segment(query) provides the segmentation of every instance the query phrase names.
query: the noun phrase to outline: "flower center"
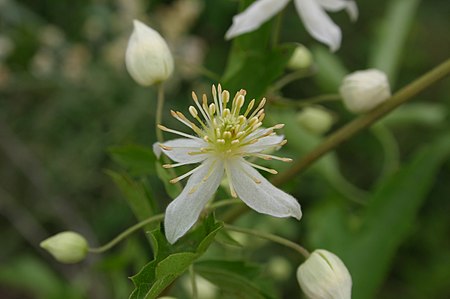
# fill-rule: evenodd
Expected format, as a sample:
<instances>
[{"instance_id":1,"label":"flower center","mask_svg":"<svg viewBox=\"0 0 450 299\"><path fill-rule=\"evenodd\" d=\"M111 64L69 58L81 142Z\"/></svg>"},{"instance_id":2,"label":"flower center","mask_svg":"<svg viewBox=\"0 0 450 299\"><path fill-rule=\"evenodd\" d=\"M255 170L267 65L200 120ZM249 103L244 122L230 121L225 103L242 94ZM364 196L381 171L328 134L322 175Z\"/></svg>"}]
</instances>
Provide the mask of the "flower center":
<instances>
[{"instance_id":1,"label":"flower center","mask_svg":"<svg viewBox=\"0 0 450 299\"><path fill-rule=\"evenodd\" d=\"M199 102L197 95L193 92L192 96L197 108L190 106L189 111L192 117L197 120L200 126L191 123L193 129L199 137L203 138L209 145L201 150L207 152L210 152L225 157L229 157L238 155L242 155L242 147L255 142L263 136L254 136L257 130L261 125L265 115L264 111L265 99L261 100L258 106L254 110L255 100L252 100L247 106L245 110L241 109L244 107L246 91L242 90L236 93L231 103L231 107L228 107L230 96L227 90L222 91L219 84L218 90L213 86L212 91L214 102L209 104L205 94L202 98L202 103ZM199 116L198 110L205 120L203 121Z\"/></svg>"}]
</instances>

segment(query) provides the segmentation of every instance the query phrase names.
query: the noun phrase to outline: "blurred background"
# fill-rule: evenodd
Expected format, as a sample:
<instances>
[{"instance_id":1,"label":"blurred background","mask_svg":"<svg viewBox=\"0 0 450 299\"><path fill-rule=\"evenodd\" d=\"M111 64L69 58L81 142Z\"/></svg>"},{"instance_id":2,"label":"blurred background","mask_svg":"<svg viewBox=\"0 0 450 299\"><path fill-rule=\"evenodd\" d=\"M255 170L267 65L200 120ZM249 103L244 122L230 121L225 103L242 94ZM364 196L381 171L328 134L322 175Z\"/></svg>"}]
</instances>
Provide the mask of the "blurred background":
<instances>
[{"instance_id":1,"label":"blurred background","mask_svg":"<svg viewBox=\"0 0 450 299\"><path fill-rule=\"evenodd\" d=\"M122 0L41 0L0 0L0 298L10 299L59 298L127 298L134 287L128 277L136 273L153 256L143 234L138 234L102 256L89 256L88 261L75 265L60 265L38 246L41 240L65 229L81 232L93 246L103 244L136 221L121 192L105 169L121 170L112 153L115 147L140 145L150 148L155 139L154 118L156 99L155 89L139 87L129 76L124 65L124 55L133 19L138 19L158 30L167 40L176 60L176 71L166 85L166 108L186 109L191 90L206 91L220 80L226 66L231 43L224 40L224 36L238 7L238 2L229 0L180 0L168 1ZM446 161L441 166L407 233L403 236L377 293L377 298L444 299L450 295L450 163ZM300 42L310 48L319 69L318 75L288 85L282 90L286 96L299 99L337 91L339 75L385 62L374 45L385 32L396 29L397 13L390 0L357 1L361 17L353 25L343 11L332 15L343 31L343 46L333 57L306 33L294 9L285 10L280 41L285 42ZM450 49L450 2L443 0L411 1L410 11L404 11L403 38L390 51L396 51L395 58L386 62L391 69L392 90L397 90L449 57ZM409 160L417 150L449 130L450 85L447 79L421 94L409 110L386 121L390 134L396 141L401 164ZM375 134L365 132L337 149L341 175L362 190L372 190L380 169L380 151ZM266 263L265 273L274 280L280 298L300 297L294 274L300 258L293 263L279 247L260 244L252 246L268 246L268 251L243 255ZM301 181L297 180L288 188L302 199L303 210L318 211L340 183L320 178L320 171L307 174ZM290 221L286 228L282 222L260 221L249 216L241 221L280 231L295 240L301 240L306 246L314 244L314 231ZM168 203L167 197L155 176L147 175L144 182L153 194L161 194L160 211ZM353 118L339 103L330 103L326 106L336 113L335 129ZM306 223L314 223L315 218L305 219Z\"/></svg>"}]
</instances>

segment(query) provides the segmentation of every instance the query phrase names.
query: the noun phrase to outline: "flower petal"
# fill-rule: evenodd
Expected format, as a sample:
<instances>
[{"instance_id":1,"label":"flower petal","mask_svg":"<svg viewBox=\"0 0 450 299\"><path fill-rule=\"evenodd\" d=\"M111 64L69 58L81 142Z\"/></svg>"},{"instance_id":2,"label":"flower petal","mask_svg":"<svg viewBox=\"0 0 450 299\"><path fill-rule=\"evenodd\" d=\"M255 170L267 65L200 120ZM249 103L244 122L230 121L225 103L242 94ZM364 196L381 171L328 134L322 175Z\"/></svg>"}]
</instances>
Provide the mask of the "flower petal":
<instances>
[{"instance_id":1,"label":"flower petal","mask_svg":"<svg viewBox=\"0 0 450 299\"><path fill-rule=\"evenodd\" d=\"M252 144L246 146L241 149L246 153L252 153L261 152L265 150L270 149L278 145L284 140L284 136L282 135L275 135L271 136L268 136L258 139L258 141Z\"/></svg>"},{"instance_id":2,"label":"flower petal","mask_svg":"<svg viewBox=\"0 0 450 299\"><path fill-rule=\"evenodd\" d=\"M331 51L336 51L340 47L341 39L341 30L331 19L325 12L322 8L317 0L295 0L295 5L298 13L302 19L306 29L315 39L328 45Z\"/></svg>"},{"instance_id":3,"label":"flower petal","mask_svg":"<svg viewBox=\"0 0 450 299\"><path fill-rule=\"evenodd\" d=\"M207 202L213 195L220 183L224 172L223 162L219 160L209 159L203 162L202 167L192 174L183 190L178 197L173 200L168 206L165 213L164 225L166 238L172 245L181 237L192 227L197 220L201 211Z\"/></svg>"},{"instance_id":4,"label":"flower petal","mask_svg":"<svg viewBox=\"0 0 450 299\"><path fill-rule=\"evenodd\" d=\"M257 29L264 23L275 15L285 7L290 0L258 0L253 3L241 13L234 16L233 19L233 23L226 33L225 38L228 40L245 33L253 31Z\"/></svg>"},{"instance_id":5,"label":"flower petal","mask_svg":"<svg viewBox=\"0 0 450 299\"><path fill-rule=\"evenodd\" d=\"M355 22L358 17L358 9L355 2L350 0L316 0L320 5L328 11L336 12L345 9L349 15L351 20Z\"/></svg>"},{"instance_id":6,"label":"flower petal","mask_svg":"<svg viewBox=\"0 0 450 299\"><path fill-rule=\"evenodd\" d=\"M172 160L176 162L183 163L187 164L198 163L206 159L209 156L206 154L190 154L193 152L200 152L200 149L208 145L207 143L201 139L178 138L162 143L162 148L159 143L155 143L153 147L154 153L158 158L162 151L165 154Z\"/></svg>"},{"instance_id":7,"label":"flower petal","mask_svg":"<svg viewBox=\"0 0 450 299\"><path fill-rule=\"evenodd\" d=\"M287 217L291 216L300 219L302 215L300 205L294 197L275 187L252 167L247 164L244 159L240 158L228 161L226 166L230 175L229 179L238 196L251 208L258 212L278 217Z\"/></svg>"}]
</instances>

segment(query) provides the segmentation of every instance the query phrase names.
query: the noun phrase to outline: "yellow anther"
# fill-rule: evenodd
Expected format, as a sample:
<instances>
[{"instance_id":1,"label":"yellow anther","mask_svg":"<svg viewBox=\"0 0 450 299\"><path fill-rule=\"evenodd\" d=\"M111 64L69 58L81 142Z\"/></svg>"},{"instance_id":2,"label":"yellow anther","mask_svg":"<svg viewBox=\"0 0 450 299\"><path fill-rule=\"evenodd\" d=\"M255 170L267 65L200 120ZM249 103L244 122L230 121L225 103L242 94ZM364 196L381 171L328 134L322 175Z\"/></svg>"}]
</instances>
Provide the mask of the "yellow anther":
<instances>
[{"instance_id":1,"label":"yellow anther","mask_svg":"<svg viewBox=\"0 0 450 299\"><path fill-rule=\"evenodd\" d=\"M223 134L223 138L226 139L231 139L232 136L231 132L227 131L226 130Z\"/></svg>"},{"instance_id":2,"label":"yellow anther","mask_svg":"<svg viewBox=\"0 0 450 299\"><path fill-rule=\"evenodd\" d=\"M214 114L216 110L216 108L215 103L214 105L213 103L209 105L209 112L211 116L214 115Z\"/></svg>"},{"instance_id":3,"label":"yellow anther","mask_svg":"<svg viewBox=\"0 0 450 299\"><path fill-rule=\"evenodd\" d=\"M197 118L198 114L198 113L197 109L193 106L190 106L189 109L189 111L192 116L192 117Z\"/></svg>"}]
</instances>

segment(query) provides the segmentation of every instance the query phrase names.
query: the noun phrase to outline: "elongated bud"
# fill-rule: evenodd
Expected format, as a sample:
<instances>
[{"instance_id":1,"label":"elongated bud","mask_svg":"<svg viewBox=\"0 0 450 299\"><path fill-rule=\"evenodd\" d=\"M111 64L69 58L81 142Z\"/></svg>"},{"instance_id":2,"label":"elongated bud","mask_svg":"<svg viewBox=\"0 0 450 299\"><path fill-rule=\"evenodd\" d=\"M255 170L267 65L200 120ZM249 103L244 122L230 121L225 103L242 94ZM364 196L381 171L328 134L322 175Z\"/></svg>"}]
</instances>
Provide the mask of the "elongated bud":
<instances>
[{"instance_id":1,"label":"elongated bud","mask_svg":"<svg viewBox=\"0 0 450 299\"><path fill-rule=\"evenodd\" d=\"M303 127L308 131L314 134L319 135L323 134L329 130L333 123L333 116L326 110L322 108L316 107L305 107L297 116L297 120L302 127Z\"/></svg>"},{"instance_id":2,"label":"elongated bud","mask_svg":"<svg viewBox=\"0 0 450 299\"><path fill-rule=\"evenodd\" d=\"M313 62L313 58L311 53L308 48L300 44L295 49L289 61L288 60L287 68L293 70L297 70L309 68L312 64Z\"/></svg>"},{"instance_id":3,"label":"elongated bud","mask_svg":"<svg viewBox=\"0 0 450 299\"><path fill-rule=\"evenodd\" d=\"M57 234L41 242L40 246L46 250L59 262L68 264L75 263L82 261L86 256L88 252L88 244L84 237L77 233L70 231L66 231Z\"/></svg>"},{"instance_id":4,"label":"elongated bud","mask_svg":"<svg viewBox=\"0 0 450 299\"><path fill-rule=\"evenodd\" d=\"M167 80L173 71L174 63L172 55L167 44L158 32L147 26L138 20L134 20L134 29L132 34L130 37L125 57L126 67L129 73L134 80L141 85L148 86Z\"/></svg>"},{"instance_id":5,"label":"elongated bud","mask_svg":"<svg viewBox=\"0 0 450 299\"><path fill-rule=\"evenodd\" d=\"M346 76L343 81L340 88L340 93L343 99L343 101L348 110L355 113L363 113L372 109L390 97L391 93L387 75L381 71L374 69L368 69L370 70L358 71Z\"/></svg>"},{"instance_id":6,"label":"elongated bud","mask_svg":"<svg viewBox=\"0 0 450 299\"><path fill-rule=\"evenodd\" d=\"M326 250L318 249L313 252L304 263L300 265L297 271L297 278L301 288L308 298L313 299L351 299L351 294L352 280L349 272L343 262L334 254Z\"/></svg>"}]
</instances>

